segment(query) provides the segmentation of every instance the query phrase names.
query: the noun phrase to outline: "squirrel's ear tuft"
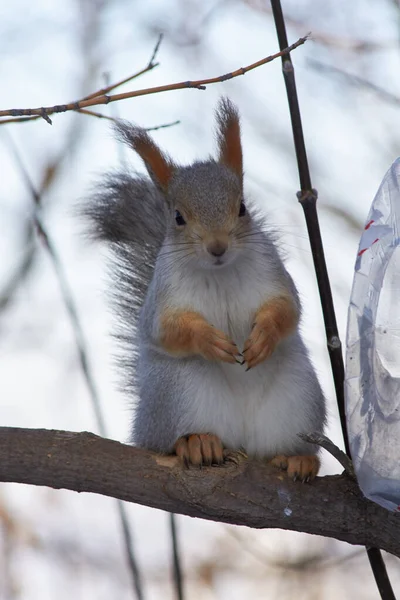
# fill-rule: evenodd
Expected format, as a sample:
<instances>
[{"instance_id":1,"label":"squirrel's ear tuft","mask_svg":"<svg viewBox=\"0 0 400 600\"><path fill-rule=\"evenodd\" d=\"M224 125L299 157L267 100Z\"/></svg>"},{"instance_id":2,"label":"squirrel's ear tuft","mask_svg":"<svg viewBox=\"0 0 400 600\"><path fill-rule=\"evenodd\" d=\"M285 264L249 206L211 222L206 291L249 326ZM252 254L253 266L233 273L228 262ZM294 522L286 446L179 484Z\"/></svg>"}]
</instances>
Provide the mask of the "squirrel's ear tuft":
<instances>
[{"instance_id":1,"label":"squirrel's ear tuft","mask_svg":"<svg viewBox=\"0 0 400 600\"><path fill-rule=\"evenodd\" d=\"M160 149L148 134L145 129L135 126L123 120L118 120L114 126L119 138L137 152L144 162L148 172L154 183L165 193L176 168L172 160L164 153Z\"/></svg>"},{"instance_id":2,"label":"squirrel's ear tuft","mask_svg":"<svg viewBox=\"0 0 400 600\"><path fill-rule=\"evenodd\" d=\"M219 162L225 165L234 171L242 183L243 175L243 163L241 142L240 129L240 124L238 111L234 104L227 98L223 97L219 102L216 113L217 123L217 132L219 155Z\"/></svg>"}]
</instances>

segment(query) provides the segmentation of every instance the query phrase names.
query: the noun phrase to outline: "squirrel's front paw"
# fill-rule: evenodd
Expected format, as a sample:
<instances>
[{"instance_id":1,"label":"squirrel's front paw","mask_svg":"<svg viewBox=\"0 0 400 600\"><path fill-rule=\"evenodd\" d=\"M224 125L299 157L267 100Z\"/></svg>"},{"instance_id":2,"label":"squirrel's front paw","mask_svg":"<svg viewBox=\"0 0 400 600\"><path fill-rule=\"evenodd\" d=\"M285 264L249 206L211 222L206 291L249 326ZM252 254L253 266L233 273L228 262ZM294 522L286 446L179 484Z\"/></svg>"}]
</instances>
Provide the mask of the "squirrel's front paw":
<instances>
[{"instance_id":1,"label":"squirrel's front paw","mask_svg":"<svg viewBox=\"0 0 400 600\"><path fill-rule=\"evenodd\" d=\"M273 466L287 471L287 476L295 481L299 480L303 482L308 482L314 479L318 473L320 465L319 457L315 455L293 456L277 455L269 462Z\"/></svg>"},{"instance_id":2,"label":"squirrel's front paw","mask_svg":"<svg viewBox=\"0 0 400 600\"><path fill-rule=\"evenodd\" d=\"M219 465L224 462L223 447L221 440L216 435L210 434L194 434L186 436L180 437L174 445L174 451L187 467L191 464L199 467L203 466L210 466L215 463Z\"/></svg>"},{"instance_id":3,"label":"squirrel's front paw","mask_svg":"<svg viewBox=\"0 0 400 600\"><path fill-rule=\"evenodd\" d=\"M244 359L247 364L247 369L252 368L269 358L274 350L280 338L279 333L273 321L262 320L258 321L256 320L250 335L245 344L243 352Z\"/></svg>"},{"instance_id":4,"label":"squirrel's front paw","mask_svg":"<svg viewBox=\"0 0 400 600\"><path fill-rule=\"evenodd\" d=\"M232 363L242 362L237 358L241 356L236 344L221 331L208 324L201 332L197 334L196 339L197 351L200 355L209 360L214 360Z\"/></svg>"}]
</instances>

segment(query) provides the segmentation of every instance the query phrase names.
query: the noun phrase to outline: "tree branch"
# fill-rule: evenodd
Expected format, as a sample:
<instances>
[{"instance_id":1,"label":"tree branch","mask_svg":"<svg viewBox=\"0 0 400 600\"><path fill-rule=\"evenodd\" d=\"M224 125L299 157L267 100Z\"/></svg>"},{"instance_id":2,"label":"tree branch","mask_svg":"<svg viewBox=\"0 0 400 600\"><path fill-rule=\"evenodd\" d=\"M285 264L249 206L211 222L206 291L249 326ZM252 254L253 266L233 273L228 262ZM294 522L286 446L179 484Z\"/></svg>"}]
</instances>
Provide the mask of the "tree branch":
<instances>
[{"instance_id":1,"label":"tree branch","mask_svg":"<svg viewBox=\"0 0 400 600\"><path fill-rule=\"evenodd\" d=\"M390 512L363 498L356 483L346 476L329 476L317 479L311 484L294 483L281 472L260 461L240 459L239 464L227 463L225 467L196 468L184 469L176 457L159 455L85 432L79 433L64 431L0 427L0 481L25 483L95 493L195 517L258 528L280 528L331 537L351 543L379 547L400 557L400 514Z\"/></svg>"},{"instance_id":2,"label":"tree branch","mask_svg":"<svg viewBox=\"0 0 400 600\"><path fill-rule=\"evenodd\" d=\"M103 89L96 92L76 102L48 107L0 110L0 124L12 121L9 119L2 120L3 117L22 117L41 118L45 119L49 124L53 124L50 118L50 114L71 111L79 111L84 108L140 96L169 91L188 88L194 88L204 90L208 85L225 81L241 75L245 75L249 71L268 63L279 57L286 55L307 41L309 35L301 38L291 45L277 53L262 59L245 67L242 67L232 72L212 78L193 81L188 81L172 84L143 89L112 95L107 95ZM130 80L132 76L104 89L110 90ZM136 76L154 68L155 64L150 67L151 62L147 67L134 76Z\"/></svg>"}]
</instances>

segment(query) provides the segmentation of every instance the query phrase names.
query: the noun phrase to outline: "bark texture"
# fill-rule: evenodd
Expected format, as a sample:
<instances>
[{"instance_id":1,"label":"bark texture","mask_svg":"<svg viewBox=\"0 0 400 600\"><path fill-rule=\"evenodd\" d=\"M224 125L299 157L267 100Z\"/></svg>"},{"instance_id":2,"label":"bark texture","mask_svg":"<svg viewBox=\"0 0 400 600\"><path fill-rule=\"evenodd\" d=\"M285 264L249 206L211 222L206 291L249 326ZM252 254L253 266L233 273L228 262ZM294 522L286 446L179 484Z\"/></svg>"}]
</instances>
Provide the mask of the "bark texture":
<instances>
[{"instance_id":1,"label":"bark texture","mask_svg":"<svg viewBox=\"0 0 400 600\"><path fill-rule=\"evenodd\" d=\"M258 528L280 528L331 537L351 543L380 548L400 557L400 513L392 513L363 498L355 481L344 475L319 478L309 484L296 483L287 479L286 475L259 461L240 459L239 464L229 463L222 467L184 469L175 457L158 455L85 432L79 433L64 431L0 427L0 481L21 483L95 493L195 517Z\"/></svg>"}]
</instances>

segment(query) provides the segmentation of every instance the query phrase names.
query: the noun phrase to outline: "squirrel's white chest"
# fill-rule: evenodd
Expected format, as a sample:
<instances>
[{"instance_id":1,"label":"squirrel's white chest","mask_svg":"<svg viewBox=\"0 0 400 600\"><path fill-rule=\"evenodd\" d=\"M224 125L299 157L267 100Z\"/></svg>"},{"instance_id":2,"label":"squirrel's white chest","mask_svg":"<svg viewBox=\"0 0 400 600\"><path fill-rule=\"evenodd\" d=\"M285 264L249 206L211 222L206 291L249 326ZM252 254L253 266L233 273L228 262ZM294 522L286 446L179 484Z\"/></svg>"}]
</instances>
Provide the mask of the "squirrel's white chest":
<instances>
[{"instance_id":1,"label":"squirrel's white chest","mask_svg":"<svg viewBox=\"0 0 400 600\"><path fill-rule=\"evenodd\" d=\"M177 289L179 289L179 302L181 306L201 313L207 321L231 337L239 347L242 347L250 332L256 312L261 305L270 298L279 293L276 285L268 276L267 272L264 277L255 276L254 272L249 273L244 270L232 270L227 271L199 273L189 279L185 279L184 283L176 281Z\"/></svg>"},{"instance_id":2,"label":"squirrel's white chest","mask_svg":"<svg viewBox=\"0 0 400 600\"><path fill-rule=\"evenodd\" d=\"M308 356L303 351L299 336L296 332L287 339L281 342L269 359L247 372L244 365L208 361L199 358L181 364L171 363L182 378L173 395L179 395L182 408L177 419L176 438L191 432L211 432L219 436L227 448L245 448L249 454L264 457L282 453L290 453L297 443L297 432L309 429L307 404L312 391L308 394L310 366ZM275 273L264 263L258 272L254 267L229 269L218 272L177 273L171 278L169 292L177 302L179 308L198 311L212 324L230 336L241 351L250 333L256 312L263 303L282 293L284 288Z\"/></svg>"}]
</instances>

